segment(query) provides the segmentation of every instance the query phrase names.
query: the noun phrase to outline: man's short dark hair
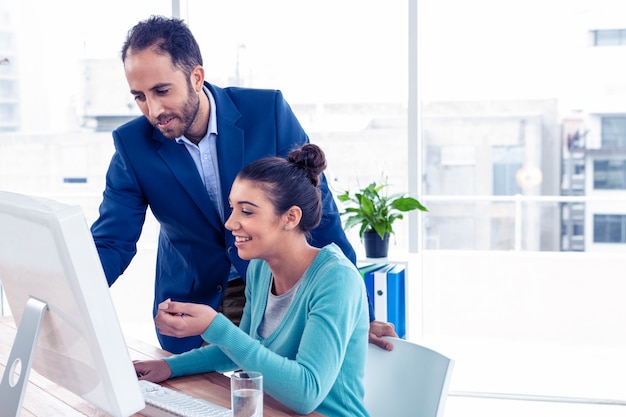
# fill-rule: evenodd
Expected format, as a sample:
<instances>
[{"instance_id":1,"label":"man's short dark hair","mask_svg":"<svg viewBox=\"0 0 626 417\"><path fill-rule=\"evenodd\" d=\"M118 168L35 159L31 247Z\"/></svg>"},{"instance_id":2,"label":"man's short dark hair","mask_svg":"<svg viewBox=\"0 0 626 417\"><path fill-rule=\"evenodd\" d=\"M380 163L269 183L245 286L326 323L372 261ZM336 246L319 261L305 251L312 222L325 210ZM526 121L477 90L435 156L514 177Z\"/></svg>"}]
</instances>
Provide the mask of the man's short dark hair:
<instances>
[{"instance_id":1,"label":"man's short dark hair","mask_svg":"<svg viewBox=\"0 0 626 417\"><path fill-rule=\"evenodd\" d=\"M154 46L157 53L169 54L172 60L173 65L182 69L185 74L189 75L194 67L198 65L202 66L203 62L200 49L193 35L188 27L182 19L173 18L169 18L162 16L151 16L151 17L138 23L134 27L129 30L121 51L122 62L125 61L129 48L136 52L141 51Z\"/></svg>"}]
</instances>

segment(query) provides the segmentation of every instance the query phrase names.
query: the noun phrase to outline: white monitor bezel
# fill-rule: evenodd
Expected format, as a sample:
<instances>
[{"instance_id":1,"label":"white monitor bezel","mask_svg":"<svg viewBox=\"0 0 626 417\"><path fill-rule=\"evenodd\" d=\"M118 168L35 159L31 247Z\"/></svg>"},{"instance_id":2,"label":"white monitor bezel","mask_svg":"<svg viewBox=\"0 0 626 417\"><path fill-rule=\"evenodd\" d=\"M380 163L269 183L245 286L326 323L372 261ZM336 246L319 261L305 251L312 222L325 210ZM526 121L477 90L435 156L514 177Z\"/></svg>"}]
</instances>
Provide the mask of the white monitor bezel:
<instances>
[{"instance_id":1,"label":"white monitor bezel","mask_svg":"<svg viewBox=\"0 0 626 417\"><path fill-rule=\"evenodd\" d=\"M115 417L127 417L143 409L145 405L99 258L83 212L79 206L63 204L50 199L0 191L0 278L8 304L19 330L23 312L29 300L36 299L46 304L47 310L43 313L32 366L35 371L76 394ZM18 352L16 357L27 356L27 352ZM27 376L29 369L22 369L21 374ZM2 390L10 389L3 385ZM37 338L36 334L28 337Z\"/></svg>"}]
</instances>

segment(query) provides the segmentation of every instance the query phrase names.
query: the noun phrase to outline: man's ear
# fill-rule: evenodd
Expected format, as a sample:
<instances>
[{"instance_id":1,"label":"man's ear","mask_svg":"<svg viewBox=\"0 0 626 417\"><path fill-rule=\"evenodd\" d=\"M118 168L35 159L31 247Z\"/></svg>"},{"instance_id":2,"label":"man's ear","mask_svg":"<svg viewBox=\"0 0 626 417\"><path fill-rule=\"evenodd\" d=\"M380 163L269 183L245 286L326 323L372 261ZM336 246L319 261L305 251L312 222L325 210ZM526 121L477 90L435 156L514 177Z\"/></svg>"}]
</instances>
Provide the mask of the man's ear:
<instances>
[{"instance_id":1,"label":"man's ear","mask_svg":"<svg viewBox=\"0 0 626 417\"><path fill-rule=\"evenodd\" d=\"M204 76L205 74L204 69L201 65L196 65L192 70L190 77L191 84L194 86L194 90L198 93L203 89Z\"/></svg>"}]
</instances>

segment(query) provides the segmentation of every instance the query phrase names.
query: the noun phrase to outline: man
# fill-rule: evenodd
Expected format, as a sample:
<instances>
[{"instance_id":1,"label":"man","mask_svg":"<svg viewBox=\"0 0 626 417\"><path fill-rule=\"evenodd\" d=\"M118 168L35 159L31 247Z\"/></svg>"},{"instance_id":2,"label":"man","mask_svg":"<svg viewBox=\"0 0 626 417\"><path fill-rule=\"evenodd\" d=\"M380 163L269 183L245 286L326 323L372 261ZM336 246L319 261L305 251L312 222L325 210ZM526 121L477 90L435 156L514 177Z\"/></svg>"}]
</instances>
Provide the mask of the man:
<instances>
[{"instance_id":1,"label":"man","mask_svg":"<svg viewBox=\"0 0 626 417\"><path fill-rule=\"evenodd\" d=\"M239 88L220 88L204 81L205 74L199 46L183 20L154 16L139 23L129 31L122 49L122 60L130 90L143 115L116 129L113 134L116 151L109 166L99 217L92 226L92 233L110 286L128 266L134 256L148 205L160 224L155 283L154 315L158 304L168 299L208 304L222 312L236 322L241 315L247 262L238 257L233 236L223 227L228 214L228 197L233 180L241 168L253 160L272 155L285 156L291 149L310 141L280 91ZM355 254L344 233L335 203L324 177L322 186L324 213L321 225L312 232L311 244L320 247L334 241L354 263ZM177 338L164 336L156 332L162 347L172 353L180 353L202 345L201 337ZM391 324L373 320L370 324L370 341L388 350L393 347L380 336L396 335Z\"/></svg>"}]
</instances>

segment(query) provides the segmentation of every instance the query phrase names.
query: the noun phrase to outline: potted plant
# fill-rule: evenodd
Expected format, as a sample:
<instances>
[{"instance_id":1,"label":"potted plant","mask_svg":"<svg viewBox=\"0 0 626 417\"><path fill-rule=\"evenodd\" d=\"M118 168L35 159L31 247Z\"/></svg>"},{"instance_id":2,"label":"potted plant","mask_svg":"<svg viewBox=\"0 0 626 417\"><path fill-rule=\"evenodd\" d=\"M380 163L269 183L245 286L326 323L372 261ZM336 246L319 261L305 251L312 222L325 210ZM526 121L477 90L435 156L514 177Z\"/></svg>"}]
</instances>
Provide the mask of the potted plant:
<instances>
[{"instance_id":1,"label":"potted plant","mask_svg":"<svg viewBox=\"0 0 626 417\"><path fill-rule=\"evenodd\" d=\"M340 215L344 217L344 226L347 230L359 225L359 236L365 247L367 258L378 258L387 256L389 239L390 235L394 233L393 224L396 220L403 218L403 213L414 210L429 211L418 200L401 193L389 195L384 192L388 183L379 184L372 182L367 186L354 193L346 191L338 196L338 201L349 205Z\"/></svg>"}]
</instances>

